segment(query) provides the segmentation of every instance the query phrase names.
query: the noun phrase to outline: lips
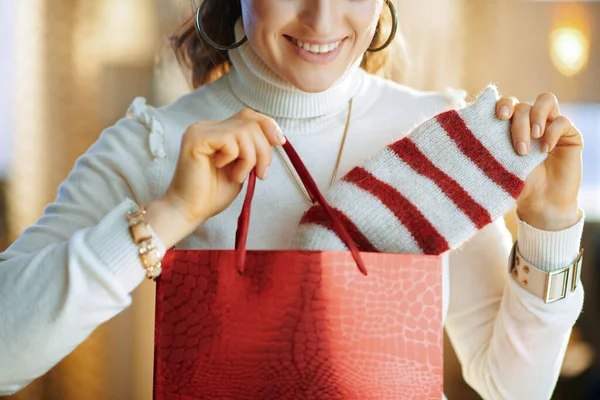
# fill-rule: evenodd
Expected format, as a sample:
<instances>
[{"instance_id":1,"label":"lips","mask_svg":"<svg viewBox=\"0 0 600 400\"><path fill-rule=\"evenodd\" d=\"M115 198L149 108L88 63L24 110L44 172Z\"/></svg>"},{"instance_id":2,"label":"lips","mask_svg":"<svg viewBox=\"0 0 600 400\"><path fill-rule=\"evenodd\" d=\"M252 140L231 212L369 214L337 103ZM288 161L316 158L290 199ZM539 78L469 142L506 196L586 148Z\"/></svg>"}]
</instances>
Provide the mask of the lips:
<instances>
[{"instance_id":1,"label":"lips","mask_svg":"<svg viewBox=\"0 0 600 400\"><path fill-rule=\"evenodd\" d=\"M343 39L333 42L322 44L312 43L308 42L304 42L298 39L286 35L286 38L290 41L296 46L303 49L308 52L316 54L324 54L329 53L333 51L342 43Z\"/></svg>"}]
</instances>

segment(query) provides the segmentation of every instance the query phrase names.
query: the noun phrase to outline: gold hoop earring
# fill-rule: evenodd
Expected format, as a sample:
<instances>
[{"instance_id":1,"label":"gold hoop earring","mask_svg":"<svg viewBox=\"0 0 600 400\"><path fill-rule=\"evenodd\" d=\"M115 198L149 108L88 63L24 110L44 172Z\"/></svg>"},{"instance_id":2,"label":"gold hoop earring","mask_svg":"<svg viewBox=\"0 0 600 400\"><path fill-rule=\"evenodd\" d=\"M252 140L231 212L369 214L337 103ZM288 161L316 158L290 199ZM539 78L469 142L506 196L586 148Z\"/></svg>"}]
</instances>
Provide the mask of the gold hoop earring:
<instances>
[{"instance_id":1,"label":"gold hoop earring","mask_svg":"<svg viewBox=\"0 0 600 400\"><path fill-rule=\"evenodd\" d=\"M196 22L195 22L197 33L207 44L214 48L222 51L226 51L234 49L241 46L247 41L247 37L245 36L239 41L231 45L221 45L213 41L208 35L204 29L202 22L202 18L203 10L208 0L202 0L200 7L197 8L196 15ZM196 4L195 0L189 0L192 6L192 10L196 10Z\"/></svg>"},{"instance_id":2,"label":"gold hoop earring","mask_svg":"<svg viewBox=\"0 0 600 400\"><path fill-rule=\"evenodd\" d=\"M385 0L386 4L387 4L393 19L392 29L389 37L383 45L374 49L370 48L367 49L368 52L378 52L383 50L389 46L395 37L397 32L399 22L398 21L398 16L397 11L393 3L393 0Z\"/></svg>"}]
</instances>

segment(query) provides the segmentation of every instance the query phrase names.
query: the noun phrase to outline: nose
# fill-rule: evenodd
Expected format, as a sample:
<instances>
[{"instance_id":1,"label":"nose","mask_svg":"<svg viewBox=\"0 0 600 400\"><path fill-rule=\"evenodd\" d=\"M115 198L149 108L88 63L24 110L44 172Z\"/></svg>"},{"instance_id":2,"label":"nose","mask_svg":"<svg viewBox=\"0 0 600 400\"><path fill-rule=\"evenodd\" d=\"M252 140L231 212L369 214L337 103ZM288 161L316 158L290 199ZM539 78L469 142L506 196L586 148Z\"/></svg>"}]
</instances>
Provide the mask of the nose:
<instances>
[{"instance_id":1,"label":"nose","mask_svg":"<svg viewBox=\"0 0 600 400\"><path fill-rule=\"evenodd\" d=\"M300 22L312 31L317 36L326 36L333 31L336 26L336 19L340 17L340 11L338 6L339 0L308 0L304 2L304 6L299 16Z\"/></svg>"}]
</instances>

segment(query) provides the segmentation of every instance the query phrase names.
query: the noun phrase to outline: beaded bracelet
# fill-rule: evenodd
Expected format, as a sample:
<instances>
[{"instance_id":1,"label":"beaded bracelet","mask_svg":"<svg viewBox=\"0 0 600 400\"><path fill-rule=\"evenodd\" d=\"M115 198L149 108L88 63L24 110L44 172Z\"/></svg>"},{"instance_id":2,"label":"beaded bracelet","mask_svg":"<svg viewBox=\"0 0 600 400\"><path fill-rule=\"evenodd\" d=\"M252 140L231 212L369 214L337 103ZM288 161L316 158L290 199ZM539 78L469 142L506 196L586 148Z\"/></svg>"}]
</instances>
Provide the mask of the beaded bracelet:
<instances>
[{"instance_id":1,"label":"beaded bracelet","mask_svg":"<svg viewBox=\"0 0 600 400\"><path fill-rule=\"evenodd\" d=\"M146 278L155 280L162 272L161 264L162 257L158 248L153 242L153 232L150 226L145 220L146 208L136 204L127 212L127 218L129 225L129 229L134 243L139 246L139 257L142 264L146 271Z\"/></svg>"}]
</instances>

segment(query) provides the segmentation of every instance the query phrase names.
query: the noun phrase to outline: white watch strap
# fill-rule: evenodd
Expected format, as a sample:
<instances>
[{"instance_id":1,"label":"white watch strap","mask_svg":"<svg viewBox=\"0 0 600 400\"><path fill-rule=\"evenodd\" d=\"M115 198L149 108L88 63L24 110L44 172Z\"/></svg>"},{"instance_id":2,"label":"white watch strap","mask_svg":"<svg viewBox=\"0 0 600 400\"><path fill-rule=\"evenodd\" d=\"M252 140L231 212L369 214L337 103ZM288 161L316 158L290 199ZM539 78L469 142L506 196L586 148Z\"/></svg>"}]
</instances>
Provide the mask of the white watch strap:
<instances>
[{"instance_id":1,"label":"white watch strap","mask_svg":"<svg viewBox=\"0 0 600 400\"><path fill-rule=\"evenodd\" d=\"M562 299L566 297L568 293L574 291L579 284L580 280L583 248L574 262L563 268L551 272L547 272L540 270L521 257L516 241L510 256L511 263L510 274L522 287L531 293L543 299L545 303L551 303Z\"/></svg>"}]
</instances>

